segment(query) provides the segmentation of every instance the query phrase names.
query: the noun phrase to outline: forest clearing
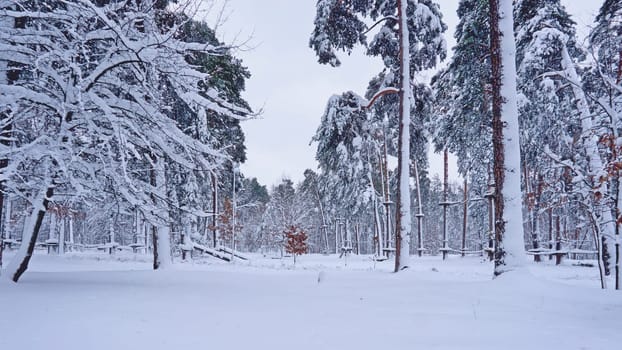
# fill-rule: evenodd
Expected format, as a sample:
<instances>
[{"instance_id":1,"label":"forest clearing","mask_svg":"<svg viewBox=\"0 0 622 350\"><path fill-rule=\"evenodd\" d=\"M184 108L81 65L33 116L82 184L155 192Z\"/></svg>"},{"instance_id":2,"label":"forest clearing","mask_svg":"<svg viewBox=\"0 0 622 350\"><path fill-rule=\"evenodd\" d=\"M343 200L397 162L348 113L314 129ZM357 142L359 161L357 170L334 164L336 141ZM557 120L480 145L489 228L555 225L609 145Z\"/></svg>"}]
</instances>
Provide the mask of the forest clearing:
<instances>
[{"instance_id":1,"label":"forest clearing","mask_svg":"<svg viewBox=\"0 0 622 350\"><path fill-rule=\"evenodd\" d=\"M622 0L0 0L0 350L80 349L375 349L618 349L622 343Z\"/></svg>"},{"instance_id":2,"label":"forest clearing","mask_svg":"<svg viewBox=\"0 0 622 350\"><path fill-rule=\"evenodd\" d=\"M294 267L292 258L276 259L254 254L250 262L225 263L213 258L201 258L194 263L176 264L174 270L152 272L149 257L127 253L112 258L101 253L70 254L65 257L36 255L30 273L17 285L0 284L0 297L3 301L0 344L1 349L88 349L135 348L160 349L206 347L221 348L374 349L405 344L424 349L496 349L502 343L504 349L524 349L536 347L574 349L614 349L621 345L622 298L617 292L598 291L598 273L594 267L548 264L532 265L527 272L491 280L492 264L477 257L462 258L454 256L444 262L438 257L415 258L412 268L402 274L391 274L390 262L374 263L370 256L351 256L347 263L334 255L304 255Z\"/></svg>"}]
</instances>

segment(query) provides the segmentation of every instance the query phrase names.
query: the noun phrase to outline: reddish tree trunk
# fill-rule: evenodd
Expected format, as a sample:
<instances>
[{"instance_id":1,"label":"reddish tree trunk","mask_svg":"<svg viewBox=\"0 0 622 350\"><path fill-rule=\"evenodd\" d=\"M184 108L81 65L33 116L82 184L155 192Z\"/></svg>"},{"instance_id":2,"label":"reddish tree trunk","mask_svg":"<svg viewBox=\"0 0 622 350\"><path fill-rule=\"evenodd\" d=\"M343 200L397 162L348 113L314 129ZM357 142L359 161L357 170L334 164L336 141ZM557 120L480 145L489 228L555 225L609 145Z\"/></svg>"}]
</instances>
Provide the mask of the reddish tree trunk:
<instances>
[{"instance_id":1,"label":"reddish tree trunk","mask_svg":"<svg viewBox=\"0 0 622 350\"><path fill-rule=\"evenodd\" d=\"M505 231L503 189L505 177L505 162L503 136L503 126L501 118L503 99L501 95L502 71L499 19L499 0L489 0L490 10L490 26L491 36L490 41L492 76L491 80L492 90L492 132L493 154L493 174L495 182L494 199L495 213L494 217L495 221L495 267L499 264L503 264L505 253L501 244Z\"/></svg>"}]
</instances>

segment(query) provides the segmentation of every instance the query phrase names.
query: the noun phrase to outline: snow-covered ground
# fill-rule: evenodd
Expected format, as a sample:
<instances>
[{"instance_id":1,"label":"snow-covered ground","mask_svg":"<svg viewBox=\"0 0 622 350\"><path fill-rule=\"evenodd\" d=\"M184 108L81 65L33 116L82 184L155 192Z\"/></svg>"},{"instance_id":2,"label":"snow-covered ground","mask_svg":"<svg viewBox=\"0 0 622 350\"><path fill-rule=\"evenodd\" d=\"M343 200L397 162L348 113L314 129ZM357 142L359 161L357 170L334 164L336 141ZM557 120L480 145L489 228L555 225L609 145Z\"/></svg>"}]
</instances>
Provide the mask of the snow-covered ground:
<instances>
[{"instance_id":1,"label":"snow-covered ground","mask_svg":"<svg viewBox=\"0 0 622 350\"><path fill-rule=\"evenodd\" d=\"M250 262L223 263L212 259L176 264L168 271L151 272L149 257L126 254L112 258L100 253L59 256L35 255L31 267L19 284L0 283L0 350L43 349L319 349L619 349L622 344L622 292L598 290L597 271L593 268L565 265L557 267L545 263L523 271L509 273L496 280L491 280L492 266L478 257L441 261L439 257L412 258L412 268L397 274L390 273L393 261L375 263L368 257L350 256L347 262L334 256L301 256L294 268L291 259L280 260L254 255Z\"/></svg>"}]
</instances>

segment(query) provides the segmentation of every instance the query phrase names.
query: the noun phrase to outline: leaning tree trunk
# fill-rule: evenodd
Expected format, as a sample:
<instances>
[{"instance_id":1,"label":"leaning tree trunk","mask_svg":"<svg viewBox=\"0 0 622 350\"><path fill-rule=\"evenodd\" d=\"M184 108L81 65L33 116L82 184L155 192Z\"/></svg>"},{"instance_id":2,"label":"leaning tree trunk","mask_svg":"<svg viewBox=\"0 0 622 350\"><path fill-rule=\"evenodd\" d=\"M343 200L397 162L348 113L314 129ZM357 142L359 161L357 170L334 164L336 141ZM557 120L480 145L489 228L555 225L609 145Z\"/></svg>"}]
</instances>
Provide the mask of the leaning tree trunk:
<instances>
[{"instance_id":1,"label":"leaning tree trunk","mask_svg":"<svg viewBox=\"0 0 622 350\"><path fill-rule=\"evenodd\" d=\"M600 193L600 198L606 198L608 193L606 182L598 181L598 178L605 173L603 162L598 149L599 138L597 134L593 133L592 116L587 99L583 90L581 79L577 73L573 62L564 43L562 46L562 65L565 77L571 84L581 118L581 127L583 135L591 135L583 142L583 146L589 161L587 171L590 176L593 189L592 201L596 206L599 200L595 193ZM614 239L615 229L615 223L609 205L601 205L599 212L599 223L603 238L601 259L606 255L612 256L610 250L610 246L605 242L609 239ZM605 269L610 270L612 264L608 264ZM608 262L603 261L603 264Z\"/></svg>"},{"instance_id":2,"label":"leaning tree trunk","mask_svg":"<svg viewBox=\"0 0 622 350\"><path fill-rule=\"evenodd\" d=\"M27 269L34 250L34 249L43 220L48 207L49 201L53 194L53 187L48 182L40 191L33 201L33 208L31 214L27 219L23 230L22 243L16 254L7 268L4 276L14 282L18 282L20 278Z\"/></svg>"},{"instance_id":3,"label":"leaning tree trunk","mask_svg":"<svg viewBox=\"0 0 622 350\"><path fill-rule=\"evenodd\" d=\"M410 234L411 230L409 178L410 170L410 99L411 95L410 76L410 46L409 33L407 19L407 0L397 0L400 40L400 71L401 75L400 80L399 132L398 149L398 188L396 210L396 245L395 272L408 267L410 258Z\"/></svg>"},{"instance_id":4,"label":"leaning tree trunk","mask_svg":"<svg viewBox=\"0 0 622 350\"><path fill-rule=\"evenodd\" d=\"M512 0L490 0L491 51L493 106L493 153L494 159L496 232L495 265L494 275L497 276L520 267L524 265L524 243L522 219L521 187L520 176L520 154L516 78L516 65L515 60L516 50L513 27L513 9Z\"/></svg>"}]
</instances>

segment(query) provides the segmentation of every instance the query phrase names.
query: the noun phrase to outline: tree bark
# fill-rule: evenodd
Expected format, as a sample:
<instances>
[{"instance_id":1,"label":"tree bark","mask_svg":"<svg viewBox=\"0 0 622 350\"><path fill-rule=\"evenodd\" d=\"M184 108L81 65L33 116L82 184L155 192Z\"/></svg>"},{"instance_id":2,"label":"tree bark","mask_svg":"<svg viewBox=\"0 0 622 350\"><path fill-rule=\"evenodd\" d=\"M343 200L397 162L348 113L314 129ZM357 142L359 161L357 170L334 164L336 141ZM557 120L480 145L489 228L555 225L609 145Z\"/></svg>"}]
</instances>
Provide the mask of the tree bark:
<instances>
[{"instance_id":1,"label":"tree bark","mask_svg":"<svg viewBox=\"0 0 622 350\"><path fill-rule=\"evenodd\" d=\"M158 236L157 229L155 225L151 225L152 235L153 255L153 268L154 270L158 270L160 266L160 261L158 245Z\"/></svg>"},{"instance_id":2,"label":"tree bark","mask_svg":"<svg viewBox=\"0 0 622 350\"><path fill-rule=\"evenodd\" d=\"M494 275L497 276L520 267L524 265L524 239L523 235L520 170L520 151L518 125L518 109L516 99L517 92L516 83L516 64L515 60L516 50L514 35L512 0L490 0L491 52L493 105L492 107L493 117L492 123L495 188L495 212L496 226L495 267Z\"/></svg>"},{"instance_id":3,"label":"tree bark","mask_svg":"<svg viewBox=\"0 0 622 350\"><path fill-rule=\"evenodd\" d=\"M22 238L22 243L17 253L7 268L6 272L6 276L14 282L18 282L22 275L27 269L30 262L42 223L49 204L49 200L53 195L53 187L46 183L45 190L41 190L37 197L34 198L32 211L24 227Z\"/></svg>"},{"instance_id":4,"label":"tree bark","mask_svg":"<svg viewBox=\"0 0 622 350\"><path fill-rule=\"evenodd\" d=\"M162 200L157 197L155 193L152 193L151 196L155 219L153 218L156 222L152 223L153 259L153 266L154 270L163 269L171 264L170 239L170 221L168 207ZM166 195L166 180L164 160L152 154L153 167L150 171L150 182L153 187L153 191L163 196Z\"/></svg>"},{"instance_id":5,"label":"tree bark","mask_svg":"<svg viewBox=\"0 0 622 350\"><path fill-rule=\"evenodd\" d=\"M400 91L399 95L400 99L399 114L400 119L399 126L398 155L398 189L396 209L396 245L395 272L409 267L410 251L410 236L411 228L409 176L410 172L410 99L411 95L410 76L410 44L407 17L407 0L397 0L398 10L399 31L400 47Z\"/></svg>"}]
</instances>

